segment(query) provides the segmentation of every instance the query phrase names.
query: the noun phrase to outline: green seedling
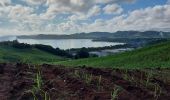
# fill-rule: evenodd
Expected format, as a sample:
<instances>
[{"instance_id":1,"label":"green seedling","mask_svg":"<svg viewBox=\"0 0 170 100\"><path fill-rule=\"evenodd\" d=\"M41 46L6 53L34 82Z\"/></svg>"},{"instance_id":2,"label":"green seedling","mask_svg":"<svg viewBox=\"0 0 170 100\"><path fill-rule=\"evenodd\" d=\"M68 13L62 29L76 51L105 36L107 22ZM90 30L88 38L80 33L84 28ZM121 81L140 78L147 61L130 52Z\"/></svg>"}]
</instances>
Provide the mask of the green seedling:
<instances>
[{"instance_id":1,"label":"green seedling","mask_svg":"<svg viewBox=\"0 0 170 100\"><path fill-rule=\"evenodd\" d=\"M41 89L42 83L42 79L39 71L36 76L36 84L38 89Z\"/></svg>"},{"instance_id":2,"label":"green seedling","mask_svg":"<svg viewBox=\"0 0 170 100\"><path fill-rule=\"evenodd\" d=\"M74 73L75 77L79 78L83 80L88 84L90 84L92 80L93 75L92 74L88 74L84 72L80 73L79 71L75 70Z\"/></svg>"},{"instance_id":3,"label":"green seedling","mask_svg":"<svg viewBox=\"0 0 170 100\"><path fill-rule=\"evenodd\" d=\"M50 100L50 97L47 92L46 92L42 90L42 91L44 94L44 100Z\"/></svg>"},{"instance_id":4,"label":"green seedling","mask_svg":"<svg viewBox=\"0 0 170 100\"><path fill-rule=\"evenodd\" d=\"M84 78L86 83L89 84L91 83L93 75L92 77L92 74L85 74L85 78Z\"/></svg>"},{"instance_id":5,"label":"green seedling","mask_svg":"<svg viewBox=\"0 0 170 100\"><path fill-rule=\"evenodd\" d=\"M126 68L124 75L123 74L123 79L124 79L134 84L135 84L136 87L138 84L137 79L134 78L136 77L128 75L128 70Z\"/></svg>"},{"instance_id":6,"label":"green seedling","mask_svg":"<svg viewBox=\"0 0 170 100\"><path fill-rule=\"evenodd\" d=\"M147 73L146 84L145 83L146 87L147 87L150 81L150 80L153 76L153 72L151 71Z\"/></svg>"},{"instance_id":7,"label":"green seedling","mask_svg":"<svg viewBox=\"0 0 170 100\"><path fill-rule=\"evenodd\" d=\"M35 93L34 90L31 90L31 92L33 96L34 100L38 100L38 98L37 98Z\"/></svg>"},{"instance_id":8,"label":"green seedling","mask_svg":"<svg viewBox=\"0 0 170 100\"><path fill-rule=\"evenodd\" d=\"M37 70L37 73L34 80L35 84L33 87L32 91L31 89L32 92L31 92L34 98L34 100L38 100L36 96L37 93L41 93L40 94L44 99L42 100L50 100L50 96L48 96L48 93L42 90L43 82L41 75L40 67L38 66L36 66Z\"/></svg>"},{"instance_id":9,"label":"green seedling","mask_svg":"<svg viewBox=\"0 0 170 100\"><path fill-rule=\"evenodd\" d=\"M119 88L115 88L113 92L111 92L111 100L116 100L117 97L118 99L118 96Z\"/></svg>"},{"instance_id":10,"label":"green seedling","mask_svg":"<svg viewBox=\"0 0 170 100\"><path fill-rule=\"evenodd\" d=\"M101 84L102 76L100 74L99 78L99 82L98 80L99 86Z\"/></svg>"},{"instance_id":11,"label":"green seedling","mask_svg":"<svg viewBox=\"0 0 170 100\"><path fill-rule=\"evenodd\" d=\"M155 100L159 100L158 99L160 96L162 92L161 88L158 84L154 84L155 87L154 92L154 96Z\"/></svg>"},{"instance_id":12,"label":"green seedling","mask_svg":"<svg viewBox=\"0 0 170 100\"><path fill-rule=\"evenodd\" d=\"M78 70L75 70L74 73L75 77L80 78L80 74Z\"/></svg>"},{"instance_id":13,"label":"green seedling","mask_svg":"<svg viewBox=\"0 0 170 100\"><path fill-rule=\"evenodd\" d=\"M99 91L101 89L101 85L102 77L101 74L98 78L98 80L97 87Z\"/></svg>"},{"instance_id":14,"label":"green seedling","mask_svg":"<svg viewBox=\"0 0 170 100\"><path fill-rule=\"evenodd\" d=\"M125 73L123 76L125 80L128 80L128 72L126 68Z\"/></svg>"}]
</instances>

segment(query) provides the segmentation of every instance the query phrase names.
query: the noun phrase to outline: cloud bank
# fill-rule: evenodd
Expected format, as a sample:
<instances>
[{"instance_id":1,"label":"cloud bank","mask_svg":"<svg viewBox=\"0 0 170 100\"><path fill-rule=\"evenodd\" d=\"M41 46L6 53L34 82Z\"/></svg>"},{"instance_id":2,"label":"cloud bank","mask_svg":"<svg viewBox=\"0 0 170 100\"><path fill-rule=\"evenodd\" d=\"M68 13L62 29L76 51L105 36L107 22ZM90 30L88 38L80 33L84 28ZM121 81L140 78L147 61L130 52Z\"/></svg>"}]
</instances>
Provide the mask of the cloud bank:
<instances>
[{"instance_id":1,"label":"cloud bank","mask_svg":"<svg viewBox=\"0 0 170 100\"><path fill-rule=\"evenodd\" d=\"M138 0L16 0L15 2L12 0L0 0L0 34L38 34L45 33L50 34L48 33L57 34L68 34L82 32L102 31L109 32L113 32L121 30L137 30L141 31L150 30L166 31L170 31L170 9L169 0L163 5L154 5L154 6L127 11L122 5L133 5Z\"/></svg>"}]
</instances>

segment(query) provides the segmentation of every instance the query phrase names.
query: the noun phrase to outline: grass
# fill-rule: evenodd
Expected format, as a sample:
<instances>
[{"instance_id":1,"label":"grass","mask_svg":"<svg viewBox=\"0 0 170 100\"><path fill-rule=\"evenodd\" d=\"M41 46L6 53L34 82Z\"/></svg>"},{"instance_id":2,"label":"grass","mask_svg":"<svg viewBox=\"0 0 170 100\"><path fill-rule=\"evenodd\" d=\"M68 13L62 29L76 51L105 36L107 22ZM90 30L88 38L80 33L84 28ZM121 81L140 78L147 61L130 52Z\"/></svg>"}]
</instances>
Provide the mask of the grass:
<instances>
[{"instance_id":1,"label":"grass","mask_svg":"<svg viewBox=\"0 0 170 100\"><path fill-rule=\"evenodd\" d=\"M75 60L64 61L53 63L55 64L59 64L69 66L83 66L83 65L95 67L99 67L124 68L130 69L134 68L151 68L160 67L165 68L170 67L170 41L166 42L165 42L154 45L139 49L132 51L130 51L119 54L104 57L96 58L91 58Z\"/></svg>"},{"instance_id":2,"label":"grass","mask_svg":"<svg viewBox=\"0 0 170 100\"><path fill-rule=\"evenodd\" d=\"M31 63L35 64L50 63L60 61L66 60L66 58L59 57L54 55L40 50L35 48L24 49L20 49L14 48L10 46L0 46L0 62L16 62Z\"/></svg>"}]
</instances>

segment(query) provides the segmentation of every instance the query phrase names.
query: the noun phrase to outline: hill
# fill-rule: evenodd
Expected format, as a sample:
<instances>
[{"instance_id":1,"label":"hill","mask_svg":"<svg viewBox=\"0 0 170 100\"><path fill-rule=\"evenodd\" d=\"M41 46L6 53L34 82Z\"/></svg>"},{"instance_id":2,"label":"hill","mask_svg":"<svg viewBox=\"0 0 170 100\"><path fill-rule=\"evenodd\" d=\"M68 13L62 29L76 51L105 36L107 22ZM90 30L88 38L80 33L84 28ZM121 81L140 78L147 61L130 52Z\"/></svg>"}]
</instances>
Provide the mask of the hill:
<instances>
[{"instance_id":1,"label":"hill","mask_svg":"<svg viewBox=\"0 0 170 100\"><path fill-rule=\"evenodd\" d=\"M58 62L55 64L59 64L69 66L80 66L84 65L96 67L110 67L127 68L140 68L157 67L169 67L170 65L170 41L166 42L164 42L154 45L146 47L132 51L127 52L120 54L118 54L110 56L103 57L97 58L93 58L83 59L68 61Z\"/></svg>"},{"instance_id":2,"label":"hill","mask_svg":"<svg viewBox=\"0 0 170 100\"><path fill-rule=\"evenodd\" d=\"M149 31L142 32L136 31L118 31L113 33L107 32L98 32L82 33L77 33L69 35L54 35L50 34L42 35L44 34L34 35L25 35L19 36L16 38L23 39L96 39L100 38L98 39L103 38L114 38L112 39L117 38L170 38L170 32L165 32Z\"/></svg>"},{"instance_id":3,"label":"hill","mask_svg":"<svg viewBox=\"0 0 170 100\"><path fill-rule=\"evenodd\" d=\"M36 48L29 48L23 49L15 48L11 46L5 45L0 45L0 62L11 62L9 63L14 62L18 62L31 63L35 63L39 64L44 63L50 63L56 61L61 61L66 59L67 58L60 57L44 51L40 50Z\"/></svg>"}]
</instances>

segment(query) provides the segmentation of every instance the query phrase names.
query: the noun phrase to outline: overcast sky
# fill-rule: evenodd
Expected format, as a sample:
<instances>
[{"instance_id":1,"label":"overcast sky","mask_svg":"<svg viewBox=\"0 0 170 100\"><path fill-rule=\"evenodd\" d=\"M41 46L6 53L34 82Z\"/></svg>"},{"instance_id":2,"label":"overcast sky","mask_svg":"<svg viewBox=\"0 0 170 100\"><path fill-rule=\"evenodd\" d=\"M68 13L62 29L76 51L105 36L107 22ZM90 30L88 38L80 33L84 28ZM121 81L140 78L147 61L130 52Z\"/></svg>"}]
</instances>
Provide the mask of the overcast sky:
<instances>
[{"instance_id":1,"label":"overcast sky","mask_svg":"<svg viewBox=\"0 0 170 100\"><path fill-rule=\"evenodd\" d=\"M5 34L63 34L67 34L83 32L103 31L107 32L111 32L129 30L137 30L142 31L149 30L166 31L170 31L170 0L0 0L0 35Z\"/></svg>"}]
</instances>

